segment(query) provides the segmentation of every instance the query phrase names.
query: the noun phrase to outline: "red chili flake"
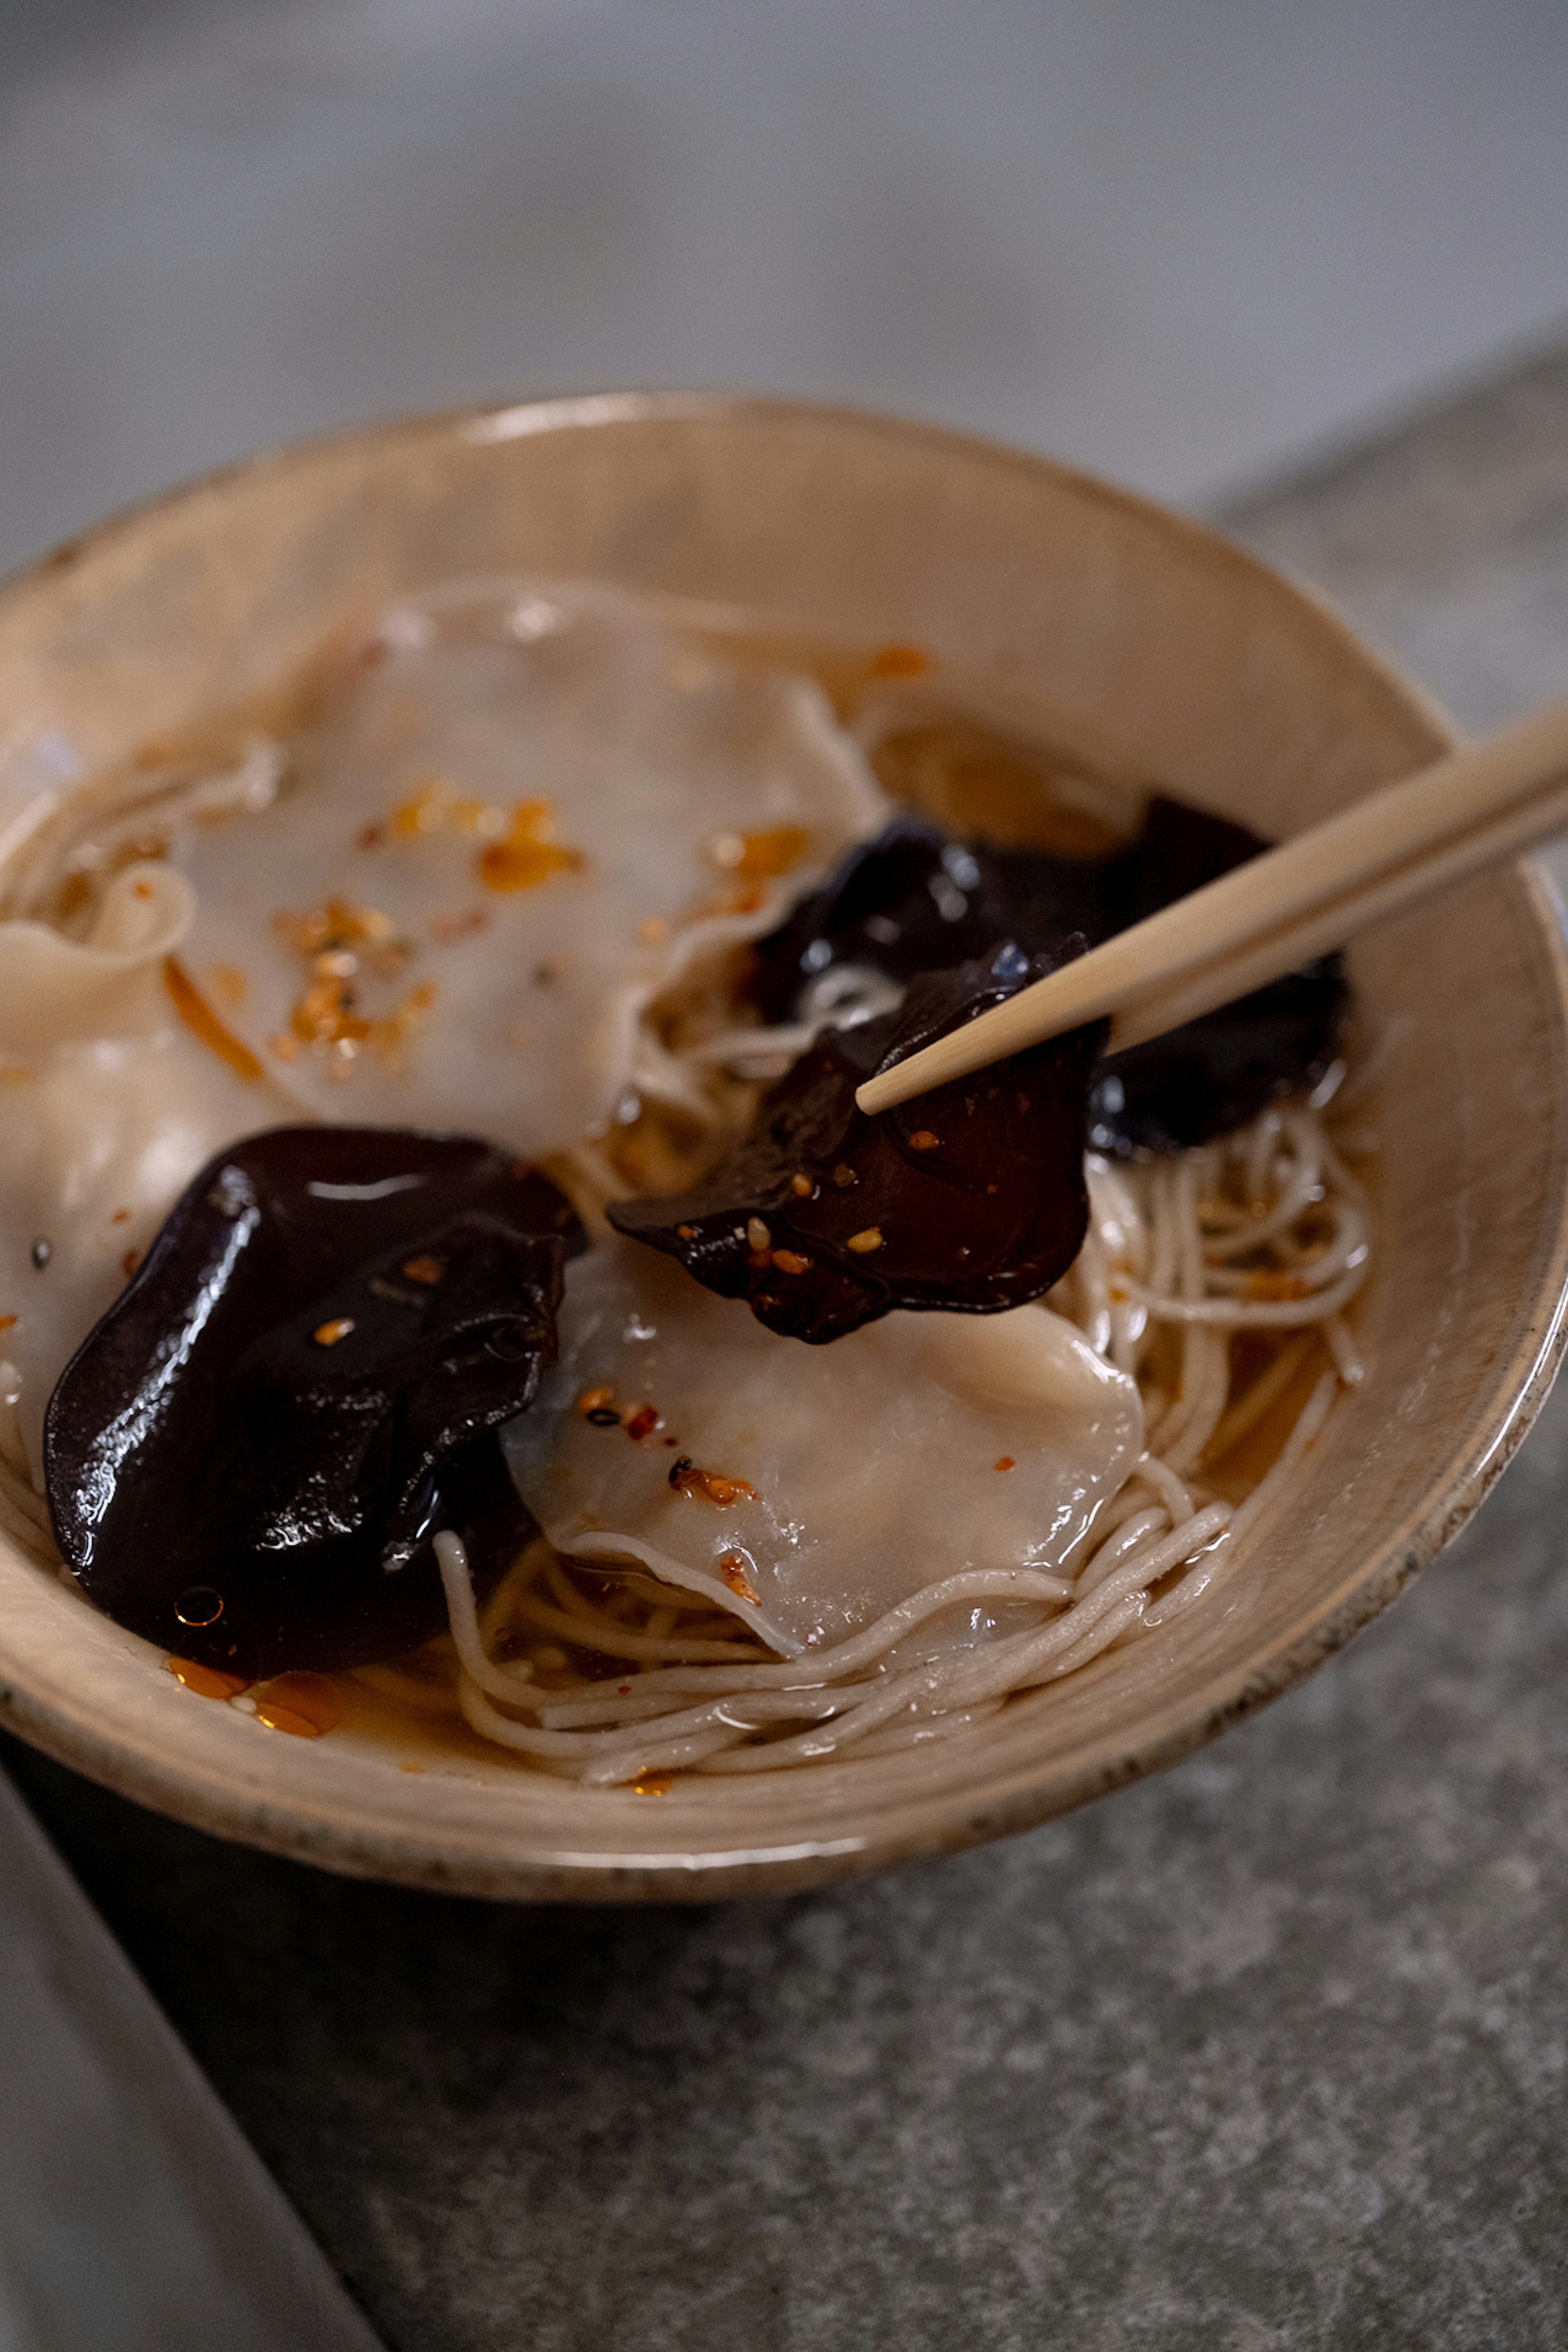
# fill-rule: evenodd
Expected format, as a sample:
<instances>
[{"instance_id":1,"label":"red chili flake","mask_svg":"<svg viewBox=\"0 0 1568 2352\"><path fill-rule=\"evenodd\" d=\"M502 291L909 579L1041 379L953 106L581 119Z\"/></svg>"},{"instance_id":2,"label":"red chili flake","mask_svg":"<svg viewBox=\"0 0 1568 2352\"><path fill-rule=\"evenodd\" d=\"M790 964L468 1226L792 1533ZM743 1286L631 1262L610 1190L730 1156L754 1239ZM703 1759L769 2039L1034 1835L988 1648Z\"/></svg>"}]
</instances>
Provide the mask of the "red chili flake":
<instances>
[{"instance_id":1,"label":"red chili flake","mask_svg":"<svg viewBox=\"0 0 1568 2352\"><path fill-rule=\"evenodd\" d=\"M142 1261L142 1252L132 1247L125 1253L121 1262L122 1275L128 1280L135 1274Z\"/></svg>"},{"instance_id":2,"label":"red chili flake","mask_svg":"<svg viewBox=\"0 0 1568 2352\"><path fill-rule=\"evenodd\" d=\"M668 1484L689 1498L702 1498L722 1508L742 1499L758 1499L757 1490L747 1481L697 1468L689 1457L681 1456L671 1468Z\"/></svg>"},{"instance_id":3,"label":"red chili flake","mask_svg":"<svg viewBox=\"0 0 1568 2352\"><path fill-rule=\"evenodd\" d=\"M1007 1454L998 1458L994 1465L994 1471L1002 1472L1010 1471L1016 1465L1015 1457Z\"/></svg>"},{"instance_id":4,"label":"red chili flake","mask_svg":"<svg viewBox=\"0 0 1568 2352\"><path fill-rule=\"evenodd\" d=\"M368 852L376 849L385 842L384 827L375 824L370 824L362 828L357 836L357 846L363 851Z\"/></svg>"},{"instance_id":5,"label":"red chili flake","mask_svg":"<svg viewBox=\"0 0 1568 2352\"><path fill-rule=\"evenodd\" d=\"M353 1318L332 1318L317 1327L312 1334L313 1343L324 1347L333 1347L352 1333L355 1326Z\"/></svg>"},{"instance_id":6,"label":"red chili flake","mask_svg":"<svg viewBox=\"0 0 1568 2352\"><path fill-rule=\"evenodd\" d=\"M18 1319L16 1314L6 1314L0 1317L0 1331L7 1330L15 1327Z\"/></svg>"},{"instance_id":7,"label":"red chili flake","mask_svg":"<svg viewBox=\"0 0 1568 2352\"><path fill-rule=\"evenodd\" d=\"M658 1426L659 1417L656 1407L646 1403L635 1412L626 1424L627 1435L635 1442L640 1442Z\"/></svg>"},{"instance_id":8,"label":"red chili flake","mask_svg":"<svg viewBox=\"0 0 1568 2352\"><path fill-rule=\"evenodd\" d=\"M736 1596L754 1605L761 1605L761 1597L745 1572L752 1563L744 1553L731 1551L722 1555L718 1563L722 1580Z\"/></svg>"},{"instance_id":9,"label":"red chili flake","mask_svg":"<svg viewBox=\"0 0 1568 2352\"><path fill-rule=\"evenodd\" d=\"M126 1208L120 1208L112 1213L110 1222L117 1224L122 1223L130 1221L132 1212Z\"/></svg>"},{"instance_id":10,"label":"red chili flake","mask_svg":"<svg viewBox=\"0 0 1568 2352\"><path fill-rule=\"evenodd\" d=\"M678 1227L678 1234L680 1239L689 1241L694 1238L695 1229L688 1224L683 1224Z\"/></svg>"},{"instance_id":11,"label":"red chili flake","mask_svg":"<svg viewBox=\"0 0 1568 2352\"><path fill-rule=\"evenodd\" d=\"M630 1695L632 1686L629 1683L617 1685L617 1695L624 1696Z\"/></svg>"}]
</instances>

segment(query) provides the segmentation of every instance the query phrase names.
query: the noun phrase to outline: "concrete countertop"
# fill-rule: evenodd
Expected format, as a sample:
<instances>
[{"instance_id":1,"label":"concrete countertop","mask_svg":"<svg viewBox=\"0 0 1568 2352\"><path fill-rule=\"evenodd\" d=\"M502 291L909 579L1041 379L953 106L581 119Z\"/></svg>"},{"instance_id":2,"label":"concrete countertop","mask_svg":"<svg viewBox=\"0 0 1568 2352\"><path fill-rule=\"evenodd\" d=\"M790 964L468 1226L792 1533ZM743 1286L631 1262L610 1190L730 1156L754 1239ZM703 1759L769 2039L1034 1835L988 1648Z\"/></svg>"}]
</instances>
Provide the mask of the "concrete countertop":
<instances>
[{"instance_id":1,"label":"concrete countertop","mask_svg":"<svg viewBox=\"0 0 1568 2352\"><path fill-rule=\"evenodd\" d=\"M1012 1843L795 1901L647 1912L510 1910L348 1883L219 1844L145 1814L10 1744L5 1759L191 2046L392 2346L411 2352L1264 2352L1417 2344L1426 2352L1531 2351L1568 2342L1566 2052L1568 2045L1568 1391L1560 1395L1471 1530L1391 1613L1306 1686L1177 1770ZM1547 360L1228 520L1255 546L1319 582L1473 723L1568 686L1568 356Z\"/></svg>"}]
</instances>

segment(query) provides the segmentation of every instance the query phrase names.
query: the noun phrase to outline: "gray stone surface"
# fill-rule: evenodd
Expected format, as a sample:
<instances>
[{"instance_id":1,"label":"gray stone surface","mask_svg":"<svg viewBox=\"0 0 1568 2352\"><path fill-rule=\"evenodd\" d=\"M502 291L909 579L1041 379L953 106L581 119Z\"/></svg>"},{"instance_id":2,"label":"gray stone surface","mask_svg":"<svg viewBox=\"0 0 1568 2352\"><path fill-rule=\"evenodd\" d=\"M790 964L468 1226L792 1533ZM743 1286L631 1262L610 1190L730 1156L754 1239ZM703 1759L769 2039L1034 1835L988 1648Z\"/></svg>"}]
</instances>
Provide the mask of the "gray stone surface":
<instances>
[{"instance_id":1,"label":"gray stone surface","mask_svg":"<svg viewBox=\"0 0 1568 2352\"><path fill-rule=\"evenodd\" d=\"M140 1812L18 1749L5 1751L18 1779L238 2116L398 2352L1324 2352L1416 2345L1426 2352L1554 2352L1567 2340L1568 2041L1568 1391L1562 1393L1471 1530L1399 1605L1310 1684L1176 1771L1011 1844L791 1902L643 1912L508 1910L350 1884L220 1846ZM1473 720L1550 690L1568 671L1568 361L1554 360L1234 520L1254 541L1323 580Z\"/></svg>"}]
</instances>

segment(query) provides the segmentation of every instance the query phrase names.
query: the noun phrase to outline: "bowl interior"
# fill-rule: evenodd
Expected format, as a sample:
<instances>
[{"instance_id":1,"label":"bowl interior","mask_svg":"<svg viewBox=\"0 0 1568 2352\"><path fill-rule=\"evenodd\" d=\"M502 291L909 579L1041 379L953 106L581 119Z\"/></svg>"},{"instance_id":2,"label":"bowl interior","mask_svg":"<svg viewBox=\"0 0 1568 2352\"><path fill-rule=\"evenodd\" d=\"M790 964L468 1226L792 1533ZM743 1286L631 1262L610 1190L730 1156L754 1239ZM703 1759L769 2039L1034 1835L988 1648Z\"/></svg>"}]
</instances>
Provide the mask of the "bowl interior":
<instances>
[{"instance_id":1,"label":"bowl interior","mask_svg":"<svg viewBox=\"0 0 1568 2352\"><path fill-rule=\"evenodd\" d=\"M1152 507L1047 464L934 431L782 403L611 395L375 430L256 462L106 526L14 583L0 600L0 841L71 768L89 775L153 737L265 692L367 605L462 574L588 575L746 607L813 635L915 642L1066 739L1267 834L1293 832L1442 749L1443 722L1317 604L1214 537ZM208 1828L339 1867L498 1895L659 1897L792 1886L1027 1825L1176 1757L1302 1675L1386 1602L1478 1503L1545 1394L1561 1347L1568 1104L1563 950L1544 888L1518 867L1373 936L1353 959L1365 1031L1385 1037L1379 1265L1361 1316L1372 1366L1363 1391L1332 1417L1291 1496L1215 1601L942 1748L796 1773L695 1782L658 1799L582 1790L479 1752L416 1754L350 1726L322 1743L289 1740L179 1688L147 1646L100 1617L48 1572L0 1542L0 1704L21 1734L128 1793Z\"/></svg>"}]
</instances>

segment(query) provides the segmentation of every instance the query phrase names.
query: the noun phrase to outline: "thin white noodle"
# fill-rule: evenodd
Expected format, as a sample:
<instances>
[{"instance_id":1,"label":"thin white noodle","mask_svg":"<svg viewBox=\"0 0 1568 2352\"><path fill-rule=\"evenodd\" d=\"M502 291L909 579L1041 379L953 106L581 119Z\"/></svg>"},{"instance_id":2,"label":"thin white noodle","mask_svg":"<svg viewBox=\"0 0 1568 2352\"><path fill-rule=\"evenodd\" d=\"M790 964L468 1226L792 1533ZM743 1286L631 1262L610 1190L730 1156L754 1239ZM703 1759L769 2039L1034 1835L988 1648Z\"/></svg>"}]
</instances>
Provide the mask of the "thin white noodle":
<instances>
[{"instance_id":1,"label":"thin white noodle","mask_svg":"<svg viewBox=\"0 0 1568 2352\"><path fill-rule=\"evenodd\" d=\"M1365 1378L1365 1366L1348 1327L1339 1316L1328 1318L1321 1328L1342 1381L1349 1387L1360 1386Z\"/></svg>"},{"instance_id":2,"label":"thin white noodle","mask_svg":"<svg viewBox=\"0 0 1568 2352\"><path fill-rule=\"evenodd\" d=\"M616 1788L652 1773L747 1774L889 1753L958 1734L994 1714L1013 1695L1055 1682L1171 1622L1232 1572L1246 1535L1290 1480L1361 1360L1341 1312L1366 1277L1365 1193L1334 1150L1316 1112L1291 1106L1266 1112L1248 1130L1172 1160L1098 1171L1104 1218L1051 1303L1072 1318L1097 1349L1140 1369L1162 1328L1179 1335L1177 1391L1163 1401L1145 1379L1149 1444L1100 1519L1077 1579L1029 1570L967 1570L924 1588L855 1635L790 1659L771 1659L749 1640L682 1637L680 1596L644 1577L595 1603L553 1554L542 1559L542 1586L510 1582L487 1610L482 1639L459 1547L448 1533L437 1539L461 1669L458 1704L476 1731L586 1787ZM1187 1484L1205 1458L1237 1442L1286 1388L1317 1330L1331 1359L1268 1475L1242 1506L1194 1496ZM489 1657L487 1643L504 1623L536 1627L625 1666L626 1681L578 1681L552 1690ZM933 1646L909 1657L923 1626L978 1602L1030 1603L1038 1621L954 1649L933 1623ZM1232 1333L1278 1330L1285 1344L1235 1405L1229 1404ZM1310 1286L1300 1298L1258 1298L1253 1268ZM642 1609L641 1630L621 1612Z\"/></svg>"},{"instance_id":3,"label":"thin white noodle","mask_svg":"<svg viewBox=\"0 0 1568 2352\"><path fill-rule=\"evenodd\" d=\"M1079 1576L1076 1591L1080 1596L1094 1589L1118 1564L1153 1534L1164 1531L1170 1525L1170 1516L1163 1505L1135 1513L1100 1548Z\"/></svg>"},{"instance_id":4,"label":"thin white noodle","mask_svg":"<svg viewBox=\"0 0 1568 2352\"><path fill-rule=\"evenodd\" d=\"M1127 1276L1120 1277L1131 1292L1159 1320L1205 1324L1219 1328L1290 1328L1325 1319L1346 1306L1361 1287L1368 1268L1364 1265L1352 1268L1325 1293L1298 1300L1254 1301L1212 1298L1192 1301L1159 1296Z\"/></svg>"},{"instance_id":5,"label":"thin white noodle","mask_svg":"<svg viewBox=\"0 0 1568 2352\"><path fill-rule=\"evenodd\" d=\"M1161 1496L1169 1510L1173 1525L1178 1525L1193 1516L1194 1507L1184 1481L1163 1460L1146 1452L1134 1466L1131 1476L1142 1480Z\"/></svg>"}]
</instances>

